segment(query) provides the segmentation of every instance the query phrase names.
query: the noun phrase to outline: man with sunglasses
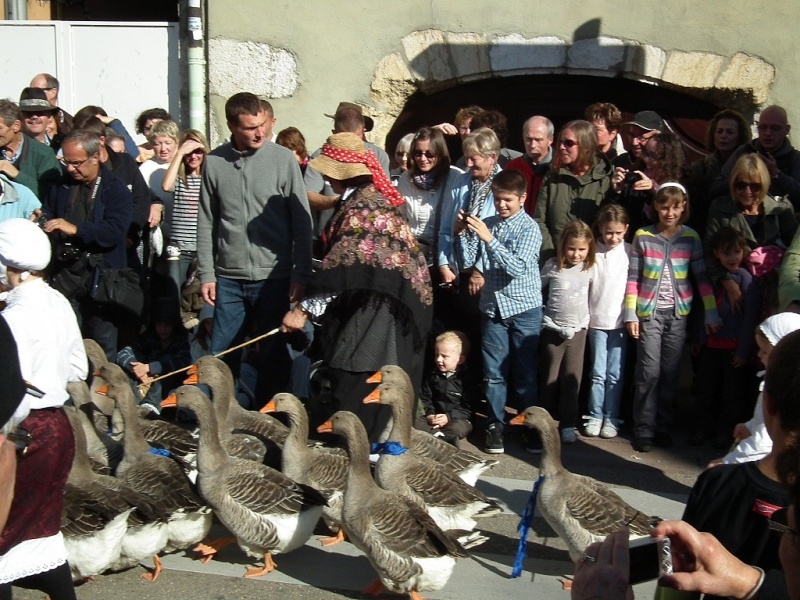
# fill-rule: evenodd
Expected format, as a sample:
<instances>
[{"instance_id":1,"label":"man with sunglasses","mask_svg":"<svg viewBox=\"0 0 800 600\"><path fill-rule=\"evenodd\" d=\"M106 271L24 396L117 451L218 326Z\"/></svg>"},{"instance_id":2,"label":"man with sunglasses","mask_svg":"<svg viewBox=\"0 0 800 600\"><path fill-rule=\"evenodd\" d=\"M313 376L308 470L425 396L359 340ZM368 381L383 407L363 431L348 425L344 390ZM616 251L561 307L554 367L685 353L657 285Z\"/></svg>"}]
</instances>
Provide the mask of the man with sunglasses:
<instances>
[{"instance_id":1,"label":"man with sunglasses","mask_svg":"<svg viewBox=\"0 0 800 600\"><path fill-rule=\"evenodd\" d=\"M710 198L726 194L728 178L736 162L741 155L748 153L758 153L766 165L771 178L769 190L769 194L774 197L784 197L790 201L796 211L800 211L800 151L794 149L787 136L791 129L785 109L776 105L771 105L762 111L757 122L758 138L737 148L724 166L719 177L710 188Z\"/></svg>"}]
</instances>

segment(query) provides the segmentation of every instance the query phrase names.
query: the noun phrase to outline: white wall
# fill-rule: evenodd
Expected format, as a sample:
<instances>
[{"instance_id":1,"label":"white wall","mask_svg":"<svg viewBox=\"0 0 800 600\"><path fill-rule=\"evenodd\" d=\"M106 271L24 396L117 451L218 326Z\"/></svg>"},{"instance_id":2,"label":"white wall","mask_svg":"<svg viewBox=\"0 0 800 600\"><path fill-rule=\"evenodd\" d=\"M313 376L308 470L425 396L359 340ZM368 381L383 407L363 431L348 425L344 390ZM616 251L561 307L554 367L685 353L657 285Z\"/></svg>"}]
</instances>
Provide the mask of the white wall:
<instances>
[{"instance_id":1,"label":"white wall","mask_svg":"<svg viewBox=\"0 0 800 600\"><path fill-rule=\"evenodd\" d=\"M20 93L38 72L52 73L60 81L59 105L72 114L87 104L101 105L109 115L119 118L134 138L141 137L134 134L135 117L144 109L163 106L178 120L180 116L181 73L180 69L178 23L136 23L37 21L0 22L0 39L6 51L0 53L0 96L18 101Z\"/></svg>"}]
</instances>

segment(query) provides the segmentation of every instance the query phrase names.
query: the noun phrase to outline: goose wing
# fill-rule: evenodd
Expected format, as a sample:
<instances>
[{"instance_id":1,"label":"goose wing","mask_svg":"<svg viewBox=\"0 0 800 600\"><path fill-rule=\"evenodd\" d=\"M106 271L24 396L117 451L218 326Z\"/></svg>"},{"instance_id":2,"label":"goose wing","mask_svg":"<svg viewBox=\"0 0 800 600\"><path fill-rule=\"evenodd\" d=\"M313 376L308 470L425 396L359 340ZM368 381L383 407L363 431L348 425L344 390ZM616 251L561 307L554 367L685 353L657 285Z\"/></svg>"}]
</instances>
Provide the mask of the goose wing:
<instances>
[{"instance_id":1,"label":"goose wing","mask_svg":"<svg viewBox=\"0 0 800 600\"><path fill-rule=\"evenodd\" d=\"M564 495L567 511L579 524L583 528L595 535L604 536L616 532L623 526L629 526L633 535L644 535L650 532L649 516L628 505L624 500L602 483L589 477L573 475Z\"/></svg>"}]
</instances>

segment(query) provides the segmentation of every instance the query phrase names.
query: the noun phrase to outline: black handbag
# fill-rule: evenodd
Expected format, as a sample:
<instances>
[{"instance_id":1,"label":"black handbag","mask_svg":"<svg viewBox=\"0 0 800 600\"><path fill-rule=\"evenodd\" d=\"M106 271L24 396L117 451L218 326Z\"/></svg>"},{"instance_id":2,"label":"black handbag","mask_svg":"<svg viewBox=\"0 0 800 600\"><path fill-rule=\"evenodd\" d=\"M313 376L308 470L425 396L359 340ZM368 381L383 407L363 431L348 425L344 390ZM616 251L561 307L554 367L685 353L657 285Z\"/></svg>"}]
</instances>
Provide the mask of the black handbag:
<instances>
[{"instance_id":1,"label":"black handbag","mask_svg":"<svg viewBox=\"0 0 800 600\"><path fill-rule=\"evenodd\" d=\"M92 283L89 289L89 297L99 304L118 307L136 316L141 317L144 305L144 294L141 288L138 274L132 268L114 269L95 266Z\"/></svg>"},{"instance_id":2,"label":"black handbag","mask_svg":"<svg viewBox=\"0 0 800 600\"><path fill-rule=\"evenodd\" d=\"M57 264L61 267L50 279L50 286L54 289L62 293L67 299L78 298L85 296L89 290L90 283L92 279L93 271L95 263L92 256L86 252L82 252L79 256L71 261L59 261Z\"/></svg>"}]
</instances>

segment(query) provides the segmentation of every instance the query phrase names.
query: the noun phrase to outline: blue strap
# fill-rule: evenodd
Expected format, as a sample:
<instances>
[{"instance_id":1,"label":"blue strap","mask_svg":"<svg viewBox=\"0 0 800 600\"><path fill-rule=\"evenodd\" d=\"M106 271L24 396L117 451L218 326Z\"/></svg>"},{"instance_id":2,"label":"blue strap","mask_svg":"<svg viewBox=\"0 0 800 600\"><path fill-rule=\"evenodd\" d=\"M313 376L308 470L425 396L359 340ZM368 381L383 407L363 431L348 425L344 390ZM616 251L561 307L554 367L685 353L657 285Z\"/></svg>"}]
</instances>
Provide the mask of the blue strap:
<instances>
[{"instance_id":1,"label":"blue strap","mask_svg":"<svg viewBox=\"0 0 800 600\"><path fill-rule=\"evenodd\" d=\"M511 577L516 578L520 576L523 570L523 564L526 557L527 535L532 523L535 512L537 498L540 485L545 478L541 474L535 482L517 528L520 537Z\"/></svg>"},{"instance_id":2,"label":"blue strap","mask_svg":"<svg viewBox=\"0 0 800 600\"><path fill-rule=\"evenodd\" d=\"M149 451L149 453L160 456L168 457L172 457L172 453L166 449L160 448L151 447Z\"/></svg>"},{"instance_id":3,"label":"blue strap","mask_svg":"<svg viewBox=\"0 0 800 600\"><path fill-rule=\"evenodd\" d=\"M398 442L387 441L383 443L375 443L371 444L371 452L374 454L383 454L394 455L394 456L402 454L408 451L408 448L403 446Z\"/></svg>"}]
</instances>

